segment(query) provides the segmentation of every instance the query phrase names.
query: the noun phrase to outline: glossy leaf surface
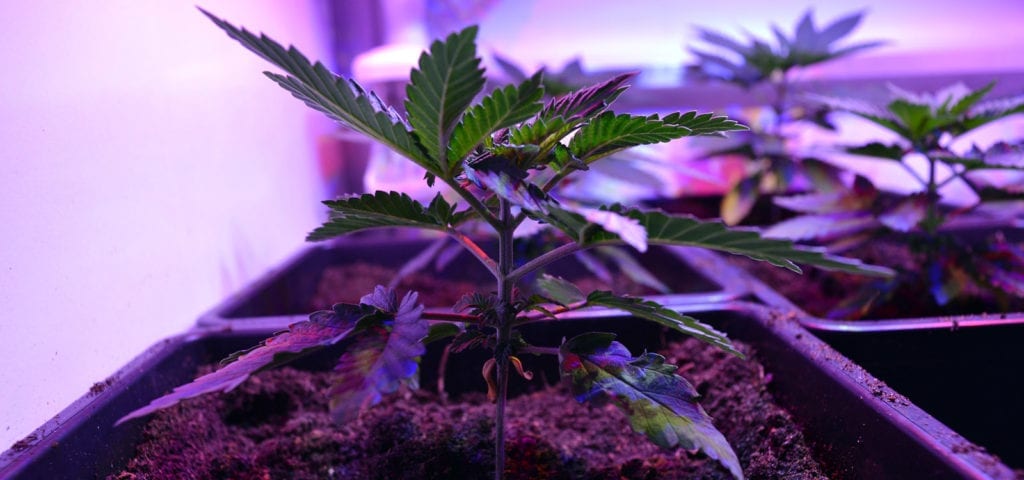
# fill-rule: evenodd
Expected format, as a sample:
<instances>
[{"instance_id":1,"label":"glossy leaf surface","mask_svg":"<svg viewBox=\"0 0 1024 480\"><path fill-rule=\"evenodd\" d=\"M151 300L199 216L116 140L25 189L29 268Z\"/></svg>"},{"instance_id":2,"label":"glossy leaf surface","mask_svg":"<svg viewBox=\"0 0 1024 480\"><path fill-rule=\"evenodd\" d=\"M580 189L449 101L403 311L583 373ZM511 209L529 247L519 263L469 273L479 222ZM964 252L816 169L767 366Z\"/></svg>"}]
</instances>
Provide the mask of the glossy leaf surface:
<instances>
[{"instance_id":1,"label":"glossy leaf surface","mask_svg":"<svg viewBox=\"0 0 1024 480\"><path fill-rule=\"evenodd\" d=\"M700 450L726 467L735 478L743 479L740 462L724 437L713 425L711 419L697 403L698 395L690 383L675 373L677 367L664 363L664 356L647 352L634 358L624 345L614 341L614 334L600 333L581 334L564 343L560 349L561 376L569 379L576 399L581 402L601 402L609 400L628 414L632 428L645 435L654 443L665 448L677 447Z\"/></svg>"}]
</instances>

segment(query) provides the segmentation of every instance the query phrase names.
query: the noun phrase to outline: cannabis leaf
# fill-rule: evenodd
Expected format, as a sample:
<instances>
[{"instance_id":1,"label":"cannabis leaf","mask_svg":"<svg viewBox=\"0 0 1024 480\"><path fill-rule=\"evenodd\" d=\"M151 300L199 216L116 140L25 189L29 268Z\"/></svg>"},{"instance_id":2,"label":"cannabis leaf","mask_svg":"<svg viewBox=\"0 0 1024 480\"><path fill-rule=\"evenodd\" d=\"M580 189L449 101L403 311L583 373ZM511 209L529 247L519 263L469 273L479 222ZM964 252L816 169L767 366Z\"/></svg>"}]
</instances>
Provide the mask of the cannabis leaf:
<instances>
[{"instance_id":1,"label":"cannabis leaf","mask_svg":"<svg viewBox=\"0 0 1024 480\"><path fill-rule=\"evenodd\" d=\"M725 334L691 317L667 308L656 302L634 297L616 295L607 291L594 291L587 296L586 301L587 306L602 306L623 311L654 322L712 345L739 357L743 357L742 353L735 349Z\"/></svg>"},{"instance_id":2,"label":"cannabis leaf","mask_svg":"<svg viewBox=\"0 0 1024 480\"><path fill-rule=\"evenodd\" d=\"M435 176L441 172L423 149L412 136L400 115L374 94L367 92L353 80L343 78L332 73L319 62L312 64L303 54L293 47L286 49L272 39L264 35L256 35L244 29L239 29L204 10L200 9L210 20L245 47L285 71L288 75L265 72L267 76L312 108L353 129L371 137L413 161Z\"/></svg>"},{"instance_id":3,"label":"cannabis leaf","mask_svg":"<svg viewBox=\"0 0 1024 480\"><path fill-rule=\"evenodd\" d=\"M712 424L711 419L696 401L699 396L690 383L675 373L677 367L663 363L665 359L660 355L648 352L634 358L625 346L614 341L615 335L608 333L586 333L573 338L560 347L561 376L570 380L575 397L580 402L600 402L610 400L628 414L633 430L644 434L654 443L665 448L680 447L687 449L699 449L722 464L738 479L743 479L742 470L738 459L724 437Z\"/></svg>"},{"instance_id":4,"label":"cannabis leaf","mask_svg":"<svg viewBox=\"0 0 1024 480\"><path fill-rule=\"evenodd\" d=\"M541 86L541 74L539 73L517 86L511 85L496 90L484 98L481 103L470 108L455 129L451 141L449 156L449 162L452 166L460 161L494 132L513 126L532 117L541 109L542 105L540 101L544 92Z\"/></svg>"},{"instance_id":5,"label":"cannabis leaf","mask_svg":"<svg viewBox=\"0 0 1024 480\"><path fill-rule=\"evenodd\" d=\"M474 98L482 89L485 82L483 69L479 67L480 60L476 55L476 43L477 27L473 26L448 36L444 42L436 41L431 45L429 52L424 52L419 59L418 68L412 70L407 90L406 110L417 137L437 164L437 168L448 175L453 164L448 161L448 145L454 127Z\"/></svg>"},{"instance_id":6,"label":"cannabis leaf","mask_svg":"<svg viewBox=\"0 0 1024 480\"><path fill-rule=\"evenodd\" d=\"M404 193L379 191L373 194L365 194L341 199L322 202L331 209L331 219L308 235L307 240L313 241L327 239L366 229L388 227L413 227L426 229L445 230L448 226L457 224L466 218L466 214L454 212L454 206L447 203L439 193L427 208Z\"/></svg>"},{"instance_id":7,"label":"cannabis leaf","mask_svg":"<svg viewBox=\"0 0 1024 480\"><path fill-rule=\"evenodd\" d=\"M342 356L336 368L339 376L328 392L333 419L340 423L352 420L363 410L380 402L382 396L395 392L403 382L415 386L419 358L426 350L421 340L430 332L426 321L420 318L424 307L417 302L418 294L409 291L399 303L395 291L378 285L373 293L362 298L359 303L371 306L390 315L387 319L374 319L374 323L364 325L365 320L360 322L362 330L355 338L355 342Z\"/></svg>"},{"instance_id":8,"label":"cannabis leaf","mask_svg":"<svg viewBox=\"0 0 1024 480\"><path fill-rule=\"evenodd\" d=\"M228 357L224 366L218 370L202 376L190 383L175 388L172 392L154 400L147 405L131 412L118 420L117 424L152 413L158 410L172 406L183 400L216 391L230 391L254 374L286 363L298 357L337 343L350 335L360 323L381 320L389 315L369 305L336 304L331 311L321 311L313 313L308 320L293 324L287 330L265 340L258 346Z\"/></svg>"},{"instance_id":9,"label":"cannabis leaf","mask_svg":"<svg viewBox=\"0 0 1024 480\"><path fill-rule=\"evenodd\" d=\"M604 112L582 127L573 137L569 144L570 152L585 162L589 163L619 151L635 146L666 142L690 134L690 128L665 122L659 119L658 115L638 116L623 114L616 115L612 112Z\"/></svg>"}]
</instances>

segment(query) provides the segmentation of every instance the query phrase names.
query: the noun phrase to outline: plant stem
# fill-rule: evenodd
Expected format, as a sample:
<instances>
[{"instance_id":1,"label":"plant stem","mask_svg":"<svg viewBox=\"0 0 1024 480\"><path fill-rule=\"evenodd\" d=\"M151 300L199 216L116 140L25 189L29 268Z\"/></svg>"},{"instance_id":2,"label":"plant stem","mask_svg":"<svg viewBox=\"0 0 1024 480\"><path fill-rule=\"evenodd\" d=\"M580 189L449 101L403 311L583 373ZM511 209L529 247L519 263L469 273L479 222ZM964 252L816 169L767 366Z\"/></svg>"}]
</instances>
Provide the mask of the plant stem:
<instances>
[{"instance_id":1,"label":"plant stem","mask_svg":"<svg viewBox=\"0 0 1024 480\"><path fill-rule=\"evenodd\" d=\"M469 205L474 210L479 213L482 218L496 230L500 230L501 226L500 222L484 204L470 192L460 185L453 179L442 178L442 180L461 196Z\"/></svg>"},{"instance_id":2,"label":"plant stem","mask_svg":"<svg viewBox=\"0 0 1024 480\"><path fill-rule=\"evenodd\" d=\"M510 276L514 262L513 240L514 220L509 202L499 198L499 213L498 222L501 227L497 229L499 250L498 269L497 316L498 320L495 356L496 368L497 391L495 421L495 480L504 479L505 461L505 412L507 401L507 395L511 333L512 326L516 313L512 308L513 290L516 280Z\"/></svg>"},{"instance_id":3,"label":"plant stem","mask_svg":"<svg viewBox=\"0 0 1024 480\"><path fill-rule=\"evenodd\" d=\"M446 232L472 254L497 278L501 275L498 272L496 262L475 242L465 234L453 228L448 228Z\"/></svg>"},{"instance_id":4,"label":"plant stem","mask_svg":"<svg viewBox=\"0 0 1024 480\"><path fill-rule=\"evenodd\" d=\"M523 265L509 273L510 280L514 282L517 281L527 274L551 263L574 253L585 248L574 242L564 244L537 257L527 262Z\"/></svg>"},{"instance_id":5,"label":"plant stem","mask_svg":"<svg viewBox=\"0 0 1024 480\"><path fill-rule=\"evenodd\" d=\"M538 355L546 354L547 355L559 355L559 348L554 347L525 346L520 351L524 353L528 353Z\"/></svg>"}]
</instances>

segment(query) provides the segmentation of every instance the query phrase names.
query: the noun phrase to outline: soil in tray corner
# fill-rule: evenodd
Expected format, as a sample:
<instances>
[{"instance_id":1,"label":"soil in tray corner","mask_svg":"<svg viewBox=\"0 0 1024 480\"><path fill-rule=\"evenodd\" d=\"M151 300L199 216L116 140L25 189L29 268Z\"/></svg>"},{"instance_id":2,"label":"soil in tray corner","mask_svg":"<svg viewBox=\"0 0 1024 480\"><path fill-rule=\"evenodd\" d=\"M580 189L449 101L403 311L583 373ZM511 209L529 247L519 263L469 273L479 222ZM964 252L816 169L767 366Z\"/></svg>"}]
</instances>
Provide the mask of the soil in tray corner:
<instances>
[{"instance_id":1,"label":"soil in tray corner","mask_svg":"<svg viewBox=\"0 0 1024 480\"><path fill-rule=\"evenodd\" d=\"M323 393L330 382L330 373L311 373L286 368L263 373L228 394L201 397L156 414L145 428L145 438L127 468L110 479L232 478L237 479L289 478L400 479L458 479L489 478L493 467L493 406L478 392L441 402L435 393L423 390L390 396L351 423L339 426L332 424ZM508 479L635 479L732 478L718 463L700 454L661 449L630 429L626 417L613 406L578 405L561 386L543 387L510 400L508 423ZM743 361L693 339L671 345L664 353L703 395L702 404L738 453L747 479L826 478L789 414L773 403L769 381L751 348L737 342L737 347L749 356Z\"/></svg>"}]
</instances>

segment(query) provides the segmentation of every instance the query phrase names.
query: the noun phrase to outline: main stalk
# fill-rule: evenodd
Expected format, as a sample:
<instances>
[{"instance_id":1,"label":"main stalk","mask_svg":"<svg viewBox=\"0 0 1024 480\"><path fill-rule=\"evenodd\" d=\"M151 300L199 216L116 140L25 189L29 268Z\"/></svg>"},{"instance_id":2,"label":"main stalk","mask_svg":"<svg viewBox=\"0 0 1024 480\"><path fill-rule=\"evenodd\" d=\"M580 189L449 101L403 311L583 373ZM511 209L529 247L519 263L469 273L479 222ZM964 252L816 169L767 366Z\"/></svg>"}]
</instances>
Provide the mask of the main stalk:
<instances>
[{"instance_id":1,"label":"main stalk","mask_svg":"<svg viewBox=\"0 0 1024 480\"><path fill-rule=\"evenodd\" d=\"M513 234L515 227L515 219L512 215L510 205L505 199L499 202L498 253L497 331L495 354L497 390L495 422L495 480L504 479L505 461L505 411L507 399L509 368L509 356L511 352L511 329L516 313L512 307L515 280L509 278L514 265L513 250Z\"/></svg>"}]
</instances>

